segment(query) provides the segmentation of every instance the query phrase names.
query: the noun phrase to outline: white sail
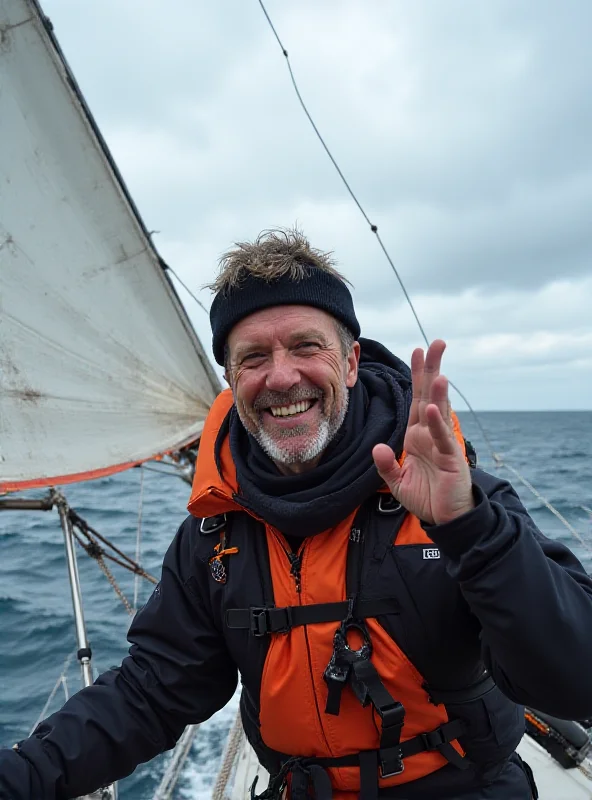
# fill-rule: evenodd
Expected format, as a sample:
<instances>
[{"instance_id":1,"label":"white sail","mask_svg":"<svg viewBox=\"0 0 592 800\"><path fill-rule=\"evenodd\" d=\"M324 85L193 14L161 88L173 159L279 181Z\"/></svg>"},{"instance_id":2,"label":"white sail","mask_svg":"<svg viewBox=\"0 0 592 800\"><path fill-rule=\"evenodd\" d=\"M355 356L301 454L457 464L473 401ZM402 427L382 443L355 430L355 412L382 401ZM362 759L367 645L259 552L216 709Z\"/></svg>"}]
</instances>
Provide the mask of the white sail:
<instances>
[{"instance_id":1,"label":"white sail","mask_svg":"<svg viewBox=\"0 0 592 800\"><path fill-rule=\"evenodd\" d=\"M36 0L0 0L0 490L91 476L152 457L198 437L208 409L220 386L186 315L49 28Z\"/></svg>"}]
</instances>

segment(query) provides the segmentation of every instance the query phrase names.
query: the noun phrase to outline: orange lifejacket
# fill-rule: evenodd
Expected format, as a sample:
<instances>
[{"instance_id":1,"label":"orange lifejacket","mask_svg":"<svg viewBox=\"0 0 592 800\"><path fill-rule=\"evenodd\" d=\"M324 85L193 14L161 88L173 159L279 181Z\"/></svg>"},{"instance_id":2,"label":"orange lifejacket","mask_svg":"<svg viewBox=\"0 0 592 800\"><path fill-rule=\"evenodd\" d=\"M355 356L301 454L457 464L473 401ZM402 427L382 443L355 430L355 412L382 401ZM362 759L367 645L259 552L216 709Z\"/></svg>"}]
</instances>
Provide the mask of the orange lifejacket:
<instances>
[{"instance_id":1,"label":"orange lifejacket","mask_svg":"<svg viewBox=\"0 0 592 800\"><path fill-rule=\"evenodd\" d=\"M333 654L335 621L294 627L287 633L273 633L261 680L260 713L261 735L266 746L285 754L329 759L379 749L381 737L381 720L372 704L363 707L351 690L342 692L339 715L325 713L329 687L322 676ZM337 526L307 539L300 548L300 587L295 584L291 562L286 556L292 549L279 531L264 522L276 606L290 607L346 601L346 560L351 528L357 512L353 512ZM436 730L449 721L445 707L430 702L423 677L391 637L375 618L367 618L366 624L372 643L371 661L384 687L406 710L400 737L401 744ZM229 389L215 400L206 422L201 440L189 510L195 516L203 518L235 511L244 511L235 498L239 490L228 437L216 448L219 431L234 401ZM449 763L438 749L419 752L405 759L404 770L389 777L378 776L380 788L417 780ZM358 766L328 767L335 797L346 797L360 790L360 770ZM435 547L416 517L407 514L396 538L396 545L420 544ZM454 416L455 434L464 451L464 443L458 422ZM451 746L461 757L464 751L454 739Z\"/></svg>"}]
</instances>

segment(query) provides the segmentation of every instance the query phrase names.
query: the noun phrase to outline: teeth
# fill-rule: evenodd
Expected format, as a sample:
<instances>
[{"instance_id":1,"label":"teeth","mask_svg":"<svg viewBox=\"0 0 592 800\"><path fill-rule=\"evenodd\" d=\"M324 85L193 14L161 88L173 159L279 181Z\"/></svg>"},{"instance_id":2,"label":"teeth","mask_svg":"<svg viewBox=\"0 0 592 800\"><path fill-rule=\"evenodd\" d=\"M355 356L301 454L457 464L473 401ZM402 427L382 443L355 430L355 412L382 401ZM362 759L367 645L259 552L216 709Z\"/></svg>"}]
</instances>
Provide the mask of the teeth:
<instances>
[{"instance_id":1,"label":"teeth","mask_svg":"<svg viewBox=\"0 0 592 800\"><path fill-rule=\"evenodd\" d=\"M310 408L313 402L309 400L305 400L289 406L275 407L271 407L270 410L274 417L284 416L288 416L304 412Z\"/></svg>"}]
</instances>

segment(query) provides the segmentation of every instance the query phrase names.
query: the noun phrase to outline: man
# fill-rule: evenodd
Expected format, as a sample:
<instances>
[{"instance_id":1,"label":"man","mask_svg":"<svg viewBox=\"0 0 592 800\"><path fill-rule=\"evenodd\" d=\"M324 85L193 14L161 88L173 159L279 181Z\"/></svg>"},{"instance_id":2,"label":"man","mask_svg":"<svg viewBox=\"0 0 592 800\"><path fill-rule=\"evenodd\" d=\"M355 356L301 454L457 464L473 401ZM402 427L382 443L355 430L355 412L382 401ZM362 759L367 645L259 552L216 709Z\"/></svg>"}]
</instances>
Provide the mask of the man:
<instances>
[{"instance_id":1,"label":"man","mask_svg":"<svg viewBox=\"0 0 592 800\"><path fill-rule=\"evenodd\" d=\"M446 378L439 373L444 342L413 352L410 369L378 343L361 338L349 290L327 255L313 249L299 232L268 232L252 244L242 244L223 257L211 311L214 356L224 367L230 388L214 401L201 441L189 512L165 557L161 582L130 628L131 655L41 724L34 735L0 757L0 794L13 800L71 798L129 774L140 763L173 746L187 724L205 720L229 701L242 674L241 714L247 736L272 778L265 798L280 799L287 786L292 798L437 798L526 800L537 795L528 770L515 753L524 729L523 703L568 720L592 715L592 582L574 556L561 544L547 540L534 525L509 484L469 465L465 444L449 404Z\"/></svg>"}]
</instances>

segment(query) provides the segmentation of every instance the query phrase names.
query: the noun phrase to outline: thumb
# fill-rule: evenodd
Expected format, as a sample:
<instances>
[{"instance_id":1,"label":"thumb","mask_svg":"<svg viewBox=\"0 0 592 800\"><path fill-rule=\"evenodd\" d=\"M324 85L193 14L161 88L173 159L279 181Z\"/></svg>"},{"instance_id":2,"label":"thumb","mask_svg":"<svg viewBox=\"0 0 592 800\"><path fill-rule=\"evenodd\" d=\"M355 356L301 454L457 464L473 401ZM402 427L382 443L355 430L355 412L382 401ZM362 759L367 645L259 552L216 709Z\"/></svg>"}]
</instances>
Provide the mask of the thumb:
<instances>
[{"instance_id":1,"label":"thumb","mask_svg":"<svg viewBox=\"0 0 592 800\"><path fill-rule=\"evenodd\" d=\"M399 481L401 470L393 451L387 444L378 444L372 449L372 454L375 464L380 475L392 491L393 491Z\"/></svg>"}]
</instances>

